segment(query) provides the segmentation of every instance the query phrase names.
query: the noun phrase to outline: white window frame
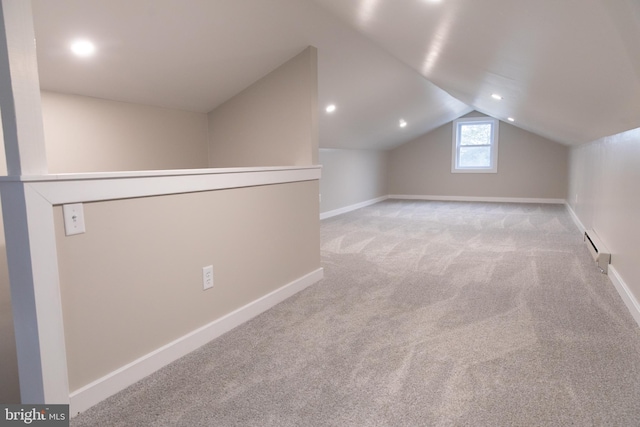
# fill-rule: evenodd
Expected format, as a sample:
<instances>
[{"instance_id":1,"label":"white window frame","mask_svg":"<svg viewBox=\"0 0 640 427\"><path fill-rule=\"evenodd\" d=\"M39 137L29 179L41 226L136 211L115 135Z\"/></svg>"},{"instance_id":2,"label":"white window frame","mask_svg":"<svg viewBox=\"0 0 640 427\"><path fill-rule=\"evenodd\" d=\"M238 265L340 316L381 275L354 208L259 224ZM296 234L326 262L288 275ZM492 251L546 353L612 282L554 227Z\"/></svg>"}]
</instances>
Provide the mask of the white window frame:
<instances>
[{"instance_id":1,"label":"white window frame","mask_svg":"<svg viewBox=\"0 0 640 427\"><path fill-rule=\"evenodd\" d=\"M489 117L467 117L454 120L453 125L452 158L452 162L451 173L497 173L498 169L498 152L499 130L499 120ZM484 123L492 125L491 143L488 145L479 145L476 147L490 147L490 167L459 167L460 140L460 127L465 124L482 124Z\"/></svg>"}]
</instances>

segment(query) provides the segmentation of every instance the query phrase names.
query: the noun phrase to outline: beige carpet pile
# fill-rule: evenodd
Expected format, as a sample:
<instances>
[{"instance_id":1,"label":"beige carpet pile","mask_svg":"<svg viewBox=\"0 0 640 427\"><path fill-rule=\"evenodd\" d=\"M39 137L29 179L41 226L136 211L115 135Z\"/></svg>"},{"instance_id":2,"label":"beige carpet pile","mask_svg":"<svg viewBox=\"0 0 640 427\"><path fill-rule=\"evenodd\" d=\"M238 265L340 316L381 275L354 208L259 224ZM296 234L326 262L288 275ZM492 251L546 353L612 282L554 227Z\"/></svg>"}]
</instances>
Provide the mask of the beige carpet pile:
<instances>
[{"instance_id":1,"label":"beige carpet pile","mask_svg":"<svg viewBox=\"0 0 640 427\"><path fill-rule=\"evenodd\" d=\"M564 205L553 205L405 201L387 201L321 222L324 280L73 419L72 426L601 426L640 426L640 330L606 276L599 273Z\"/></svg>"}]
</instances>

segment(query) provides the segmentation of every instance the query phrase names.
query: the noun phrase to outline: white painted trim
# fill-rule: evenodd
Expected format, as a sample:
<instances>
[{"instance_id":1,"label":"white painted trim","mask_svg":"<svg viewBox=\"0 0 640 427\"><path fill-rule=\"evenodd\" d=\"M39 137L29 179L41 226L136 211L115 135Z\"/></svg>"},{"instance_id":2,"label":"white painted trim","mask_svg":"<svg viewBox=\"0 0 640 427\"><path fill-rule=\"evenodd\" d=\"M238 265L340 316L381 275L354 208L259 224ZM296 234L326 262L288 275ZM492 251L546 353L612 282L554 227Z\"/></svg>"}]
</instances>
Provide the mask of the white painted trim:
<instances>
[{"instance_id":1,"label":"white painted trim","mask_svg":"<svg viewBox=\"0 0 640 427\"><path fill-rule=\"evenodd\" d=\"M4 186L1 193L11 293L11 300L13 312L21 398L22 403L39 404L68 404L68 387L67 366L55 236L52 206L37 193L20 183L10 183Z\"/></svg>"},{"instance_id":2,"label":"white painted trim","mask_svg":"<svg viewBox=\"0 0 640 427\"><path fill-rule=\"evenodd\" d=\"M70 415L74 416L169 364L238 326L246 322L313 284L323 279L323 269L320 268L224 316L179 338L79 389L74 391L70 395Z\"/></svg>"},{"instance_id":3,"label":"white painted trim","mask_svg":"<svg viewBox=\"0 0 640 427\"><path fill-rule=\"evenodd\" d=\"M53 207L37 193L24 185L24 191L27 208L26 212L33 269L32 268L36 308L36 318L38 329L45 403L56 403L65 404L69 402L68 389L68 373L63 318L62 299L60 289L57 250L57 246L53 213Z\"/></svg>"},{"instance_id":4,"label":"white painted trim","mask_svg":"<svg viewBox=\"0 0 640 427\"><path fill-rule=\"evenodd\" d=\"M638 325L640 327L640 304L618 272L614 265L608 264L607 274L630 313ZM575 224L582 234L586 232L586 228L568 202L565 204L568 211Z\"/></svg>"},{"instance_id":5,"label":"white painted trim","mask_svg":"<svg viewBox=\"0 0 640 427\"><path fill-rule=\"evenodd\" d=\"M615 287L636 323L640 326L640 304L613 265L609 265L608 270L608 276Z\"/></svg>"},{"instance_id":6,"label":"white painted trim","mask_svg":"<svg viewBox=\"0 0 640 427\"><path fill-rule=\"evenodd\" d=\"M640 327L640 304L628 287L626 283L622 278L613 264L608 264L607 274L630 313L638 325ZM565 203L567 209L570 215L577 227L583 235L586 231L586 228L570 205L569 203Z\"/></svg>"},{"instance_id":7,"label":"white painted trim","mask_svg":"<svg viewBox=\"0 0 640 427\"><path fill-rule=\"evenodd\" d=\"M150 173L135 173L52 175L28 179L25 185L30 186L52 204L76 203L185 193L226 189L304 181L321 179L321 166L290 168L247 168L223 171L215 169L200 170L196 173L192 171L174 171ZM0 186L5 185L6 180L0 182Z\"/></svg>"},{"instance_id":8,"label":"white painted trim","mask_svg":"<svg viewBox=\"0 0 640 427\"><path fill-rule=\"evenodd\" d=\"M292 170L322 169L322 165L313 165L311 166L282 166L248 167L220 168L183 169L161 170L125 171L101 172L73 173L67 173L36 175L8 176L0 176L0 182L5 181L36 182L34 181L59 181L82 180L115 179L149 177L159 177L218 174L227 174L253 172L285 171Z\"/></svg>"},{"instance_id":9,"label":"white painted trim","mask_svg":"<svg viewBox=\"0 0 640 427\"><path fill-rule=\"evenodd\" d=\"M31 1L13 0L1 0L0 27L0 109L2 113L5 155L8 175L38 174L47 173L46 149L43 126L39 80Z\"/></svg>"},{"instance_id":10,"label":"white painted trim","mask_svg":"<svg viewBox=\"0 0 640 427\"><path fill-rule=\"evenodd\" d=\"M464 196L445 196L423 195L389 195L390 200L391 199L422 200L441 201L453 201L476 202L487 202L510 203L527 203L550 204L564 204L567 202L563 199L547 198L526 198L504 197L486 197Z\"/></svg>"},{"instance_id":11,"label":"white painted trim","mask_svg":"<svg viewBox=\"0 0 640 427\"><path fill-rule=\"evenodd\" d=\"M389 199L445 201L485 202L518 203L564 204L567 202L563 199L524 198L496 197L482 197L460 196L440 196L418 195L388 195L351 205L341 208L321 213L320 220L322 220L356 210Z\"/></svg>"},{"instance_id":12,"label":"white painted trim","mask_svg":"<svg viewBox=\"0 0 640 427\"><path fill-rule=\"evenodd\" d=\"M68 403L69 397L66 353L62 315L53 213L53 205L60 204L164 195L316 180L321 177L321 166L295 167L246 168L143 172L137 173L74 174L31 176L11 176L0 179L5 224L10 231L6 233L7 249L16 331L22 399L24 403ZM27 206L21 208L21 194L25 196ZM262 307L259 299L254 307Z\"/></svg>"},{"instance_id":13,"label":"white painted trim","mask_svg":"<svg viewBox=\"0 0 640 427\"><path fill-rule=\"evenodd\" d=\"M18 182L10 182L2 186L1 195L10 283L21 400L25 404L65 404L69 402L66 351L65 345L52 206L37 192ZM14 176L26 174L47 174L47 166L33 20L31 2L18 0L0 0L0 104L4 135L4 146L8 174Z\"/></svg>"},{"instance_id":14,"label":"white painted trim","mask_svg":"<svg viewBox=\"0 0 640 427\"><path fill-rule=\"evenodd\" d=\"M492 117L480 116L482 117L462 117L453 121L452 160L451 173L498 173L498 164L499 120ZM466 168L458 166L459 157L458 157L460 145L460 126L469 122L484 123L488 123L492 124L491 144L489 144L491 151L491 166L487 168Z\"/></svg>"},{"instance_id":15,"label":"white painted trim","mask_svg":"<svg viewBox=\"0 0 640 427\"><path fill-rule=\"evenodd\" d=\"M577 215L568 202L566 202L565 205L572 219L577 227L584 236L585 231L587 230Z\"/></svg>"},{"instance_id":16,"label":"white painted trim","mask_svg":"<svg viewBox=\"0 0 640 427\"><path fill-rule=\"evenodd\" d=\"M384 196L358 203L333 210L321 213L320 216L320 220L322 220L349 212L368 206L375 204L388 199L390 196Z\"/></svg>"}]
</instances>

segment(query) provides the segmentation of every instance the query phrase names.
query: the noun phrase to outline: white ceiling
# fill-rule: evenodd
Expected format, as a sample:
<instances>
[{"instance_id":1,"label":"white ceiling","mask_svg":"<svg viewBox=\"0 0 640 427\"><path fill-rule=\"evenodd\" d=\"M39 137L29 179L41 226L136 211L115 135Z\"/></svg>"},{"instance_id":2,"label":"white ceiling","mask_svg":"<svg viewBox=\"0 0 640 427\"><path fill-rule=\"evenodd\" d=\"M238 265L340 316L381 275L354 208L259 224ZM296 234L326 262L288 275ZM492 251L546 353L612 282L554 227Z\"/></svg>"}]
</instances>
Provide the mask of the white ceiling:
<instances>
[{"instance_id":1,"label":"white ceiling","mask_svg":"<svg viewBox=\"0 0 640 427\"><path fill-rule=\"evenodd\" d=\"M640 3L636 0L482 0L390 0L32 0L41 85L46 90L201 112L210 111L311 44L318 48L319 78L319 109L332 102L339 108L332 115L320 114L320 147L387 149L401 144L475 109L504 120L512 115L520 127L566 144L581 143L640 126ZM97 45L97 54L89 59L74 58L67 47L77 37L91 38ZM401 117L410 124L402 130L397 126ZM492 92L505 96L501 102L491 99Z\"/></svg>"}]
</instances>

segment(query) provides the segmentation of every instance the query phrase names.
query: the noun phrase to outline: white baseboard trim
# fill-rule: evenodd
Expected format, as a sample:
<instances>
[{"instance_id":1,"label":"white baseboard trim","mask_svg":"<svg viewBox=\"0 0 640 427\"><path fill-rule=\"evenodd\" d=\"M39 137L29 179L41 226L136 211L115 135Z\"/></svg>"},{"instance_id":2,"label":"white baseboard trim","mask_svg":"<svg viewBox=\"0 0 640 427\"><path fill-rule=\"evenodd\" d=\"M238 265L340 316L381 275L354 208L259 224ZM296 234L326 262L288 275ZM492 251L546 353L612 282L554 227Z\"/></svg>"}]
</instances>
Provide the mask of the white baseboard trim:
<instances>
[{"instance_id":1,"label":"white baseboard trim","mask_svg":"<svg viewBox=\"0 0 640 427\"><path fill-rule=\"evenodd\" d=\"M608 276L615 287L636 323L640 326L640 304L630 290L613 265L609 265L608 270Z\"/></svg>"},{"instance_id":2,"label":"white baseboard trim","mask_svg":"<svg viewBox=\"0 0 640 427\"><path fill-rule=\"evenodd\" d=\"M586 231L586 228L581 221L575 212L569 204L570 203L565 203L565 205L571 217L583 236Z\"/></svg>"},{"instance_id":3,"label":"white baseboard trim","mask_svg":"<svg viewBox=\"0 0 640 427\"><path fill-rule=\"evenodd\" d=\"M389 195L390 200L391 199L422 200L441 201L453 201L476 202L488 202L511 203L529 203L552 204L564 204L567 202L563 199L547 198L525 198L503 197L485 197L463 196L446 196L424 195Z\"/></svg>"},{"instance_id":4,"label":"white baseboard trim","mask_svg":"<svg viewBox=\"0 0 640 427\"><path fill-rule=\"evenodd\" d=\"M341 208L325 212L320 214L320 220L326 219L335 216L349 212L355 210L378 203L385 200L389 198L389 196L384 196L351 205Z\"/></svg>"},{"instance_id":5,"label":"white baseboard trim","mask_svg":"<svg viewBox=\"0 0 640 427\"><path fill-rule=\"evenodd\" d=\"M204 326L199 328L148 354L71 393L70 398L70 413L72 417L140 380L172 362L195 350L205 344L253 318L311 285L323 279L323 269L320 268Z\"/></svg>"},{"instance_id":6,"label":"white baseboard trim","mask_svg":"<svg viewBox=\"0 0 640 427\"><path fill-rule=\"evenodd\" d=\"M481 202L516 203L529 203L552 204L564 204L568 205L564 199L541 198L522 198L500 197L483 197L461 196L443 196L421 195L387 195L337 209L321 213L320 220L322 220L349 212L389 199L412 200L450 201Z\"/></svg>"},{"instance_id":7,"label":"white baseboard trim","mask_svg":"<svg viewBox=\"0 0 640 427\"><path fill-rule=\"evenodd\" d=\"M608 267L608 271L607 275L625 304L634 319L640 328L640 304L631 291L625 282L621 277L614 266L610 264ZM577 227L583 235L586 231L586 228L570 205L566 203L566 207Z\"/></svg>"}]
</instances>

